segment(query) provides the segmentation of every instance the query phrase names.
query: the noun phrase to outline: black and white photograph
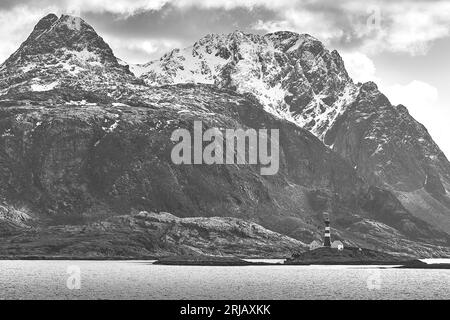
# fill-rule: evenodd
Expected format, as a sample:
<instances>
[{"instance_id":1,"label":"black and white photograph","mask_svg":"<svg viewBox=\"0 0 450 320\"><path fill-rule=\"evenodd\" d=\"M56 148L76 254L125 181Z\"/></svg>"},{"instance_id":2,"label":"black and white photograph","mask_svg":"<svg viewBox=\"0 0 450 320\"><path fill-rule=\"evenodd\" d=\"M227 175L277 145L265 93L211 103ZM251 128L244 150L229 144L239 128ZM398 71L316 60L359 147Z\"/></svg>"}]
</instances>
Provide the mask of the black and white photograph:
<instances>
[{"instance_id":1,"label":"black and white photograph","mask_svg":"<svg viewBox=\"0 0 450 320\"><path fill-rule=\"evenodd\" d=\"M400 0L223 0L0 0L0 300L113 300L178 301L177 306L167 307L166 319L235 319L249 315L264 319L276 318L276 301L340 300L450 300L450 1Z\"/></svg>"}]
</instances>

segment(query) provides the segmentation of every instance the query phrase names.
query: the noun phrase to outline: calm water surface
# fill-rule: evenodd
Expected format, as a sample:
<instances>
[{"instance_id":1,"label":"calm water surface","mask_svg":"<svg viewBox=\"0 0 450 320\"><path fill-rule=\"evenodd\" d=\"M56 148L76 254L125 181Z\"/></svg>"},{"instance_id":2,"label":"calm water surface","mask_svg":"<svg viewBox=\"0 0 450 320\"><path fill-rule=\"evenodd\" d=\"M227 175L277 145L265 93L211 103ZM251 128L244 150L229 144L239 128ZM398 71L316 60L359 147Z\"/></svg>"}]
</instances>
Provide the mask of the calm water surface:
<instances>
[{"instance_id":1,"label":"calm water surface","mask_svg":"<svg viewBox=\"0 0 450 320\"><path fill-rule=\"evenodd\" d=\"M358 266L248 266L243 267L169 266L153 265L148 261L7 261L0 261L0 299L450 299L450 270L430 270L381 268Z\"/></svg>"}]
</instances>

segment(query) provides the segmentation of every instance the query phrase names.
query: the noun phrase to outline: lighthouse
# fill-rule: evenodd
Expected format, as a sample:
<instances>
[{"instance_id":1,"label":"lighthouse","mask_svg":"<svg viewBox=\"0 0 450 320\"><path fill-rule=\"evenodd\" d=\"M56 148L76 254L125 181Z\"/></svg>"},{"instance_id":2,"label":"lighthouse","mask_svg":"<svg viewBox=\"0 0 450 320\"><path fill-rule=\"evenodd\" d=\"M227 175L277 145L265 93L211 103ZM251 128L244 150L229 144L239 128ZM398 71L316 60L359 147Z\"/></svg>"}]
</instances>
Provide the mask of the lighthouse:
<instances>
[{"instance_id":1,"label":"lighthouse","mask_svg":"<svg viewBox=\"0 0 450 320\"><path fill-rule=\"evenodd\" d=\"M331 242L330 225L329 215L326 211L324 214L325 231L324 238L324 242L323 246L326 247L331 247Z\"/></svg>"}]
</instances>

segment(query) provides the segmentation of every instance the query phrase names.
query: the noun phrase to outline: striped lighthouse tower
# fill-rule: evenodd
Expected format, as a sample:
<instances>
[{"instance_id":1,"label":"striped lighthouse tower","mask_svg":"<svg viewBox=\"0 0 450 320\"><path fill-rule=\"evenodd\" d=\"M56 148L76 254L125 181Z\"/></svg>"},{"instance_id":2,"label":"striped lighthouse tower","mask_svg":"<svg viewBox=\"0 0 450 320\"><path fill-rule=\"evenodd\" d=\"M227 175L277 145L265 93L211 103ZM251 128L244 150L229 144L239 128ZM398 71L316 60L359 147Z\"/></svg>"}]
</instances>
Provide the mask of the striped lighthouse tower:
<instances>
[{"instance_id":1,"label":"striped lighthouse tower","mask_svg":"<svg viewBox=\"0 0 450 320\"><path fill-rule=\"evenodd\" d=\"M324 214L325 231L324 238L324 247L331 247L331 242L330 225L329 215L326 211Z\"/></svg>"}]
</instances>

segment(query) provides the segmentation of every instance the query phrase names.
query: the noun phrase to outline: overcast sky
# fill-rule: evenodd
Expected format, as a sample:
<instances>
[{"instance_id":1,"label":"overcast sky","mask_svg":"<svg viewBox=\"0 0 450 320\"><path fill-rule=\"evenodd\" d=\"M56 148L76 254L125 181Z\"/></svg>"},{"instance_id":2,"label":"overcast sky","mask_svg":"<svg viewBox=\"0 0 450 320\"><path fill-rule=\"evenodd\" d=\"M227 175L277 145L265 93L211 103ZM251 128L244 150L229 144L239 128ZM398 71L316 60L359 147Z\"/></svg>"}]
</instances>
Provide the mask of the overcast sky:
<instances>
[{"instance_id":1,"label":"overcast sky","mask_svg":"<svg viewBox=\"0 0 450 320\"><path fill-rule=\"evenodd\" d=\"M141 63L156 59L169 50L190 45L198 39L208 33L227 33L236 30L261 34L281 30L309 33L325 43L329 49L337 49L343 57L350 75L357 81L373 80L394 104L403 103L416 118L426 126L433 137L450 159L450 152L450 1L382 0L375 1L343 0L339 1L327 0L306 1L284 0L117 0L0 0L0 61L5 60L25 39L39 19L51 12L58 14L66 13L83 17L110 45L117 56L131 63Z\"/></svg>"}]
</instances>

